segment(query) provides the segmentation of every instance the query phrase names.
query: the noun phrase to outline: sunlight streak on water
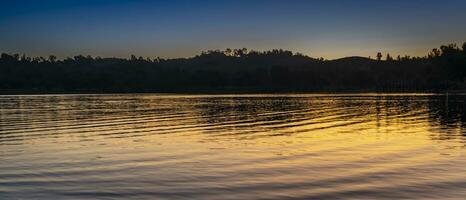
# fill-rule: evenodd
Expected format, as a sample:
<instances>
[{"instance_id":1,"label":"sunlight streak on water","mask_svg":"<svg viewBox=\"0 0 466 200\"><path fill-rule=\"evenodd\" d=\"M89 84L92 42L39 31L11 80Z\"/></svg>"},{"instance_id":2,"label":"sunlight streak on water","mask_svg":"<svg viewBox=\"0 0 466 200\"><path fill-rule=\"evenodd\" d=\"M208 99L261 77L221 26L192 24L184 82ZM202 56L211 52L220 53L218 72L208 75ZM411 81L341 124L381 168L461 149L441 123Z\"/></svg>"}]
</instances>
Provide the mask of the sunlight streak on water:
<instances>
[{"instance_id":1,"label":"sunlight streak on water","mask_svg":"<svg viewBox=\"0 0 466 200\"><path fill-rule=\"evenodd\" d=\"M412 199L437 198L463 199L466 194L466 122L465 96L448 96L425 94L348 94L344 95L76 95L0 96L0 199L22 198L39 199L67 198L72 199L90 198L159 199L286 199L408 198Z\"/></svg>"}]
</instances>

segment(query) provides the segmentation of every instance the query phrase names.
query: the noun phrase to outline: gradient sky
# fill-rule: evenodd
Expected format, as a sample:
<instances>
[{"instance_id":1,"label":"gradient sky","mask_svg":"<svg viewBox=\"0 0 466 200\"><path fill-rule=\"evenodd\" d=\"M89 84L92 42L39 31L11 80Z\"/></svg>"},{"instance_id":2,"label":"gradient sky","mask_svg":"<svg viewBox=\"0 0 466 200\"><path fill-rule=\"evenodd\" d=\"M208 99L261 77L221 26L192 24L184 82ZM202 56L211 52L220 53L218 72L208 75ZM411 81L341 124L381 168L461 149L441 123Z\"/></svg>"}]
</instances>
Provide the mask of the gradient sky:
<instances>
[{"instance_id":1,"label":"gradient sky","mask_svg":"<svg viewBox=\"0 0 466 200\"><path fill-rule=\"evenodd\" d=\"M132 54L148 57L189 57L209 49L242 48L261 50L281 48L303 53L315 57L323 57L329 59L350 56L373 56L379 51L390 54L426 55L429 50L442 44L466 42L466 0L387 0L383 1L371 0L338 1L334 0L311 1L287 0L237 0L233 1L185 0L152 1L148 0L17 0L5 1L1 0L0 5L0 52L23 53L34 56L57 55L61 58L80 54L107 57L128 57Z\"/></svg>"}]
</instances>

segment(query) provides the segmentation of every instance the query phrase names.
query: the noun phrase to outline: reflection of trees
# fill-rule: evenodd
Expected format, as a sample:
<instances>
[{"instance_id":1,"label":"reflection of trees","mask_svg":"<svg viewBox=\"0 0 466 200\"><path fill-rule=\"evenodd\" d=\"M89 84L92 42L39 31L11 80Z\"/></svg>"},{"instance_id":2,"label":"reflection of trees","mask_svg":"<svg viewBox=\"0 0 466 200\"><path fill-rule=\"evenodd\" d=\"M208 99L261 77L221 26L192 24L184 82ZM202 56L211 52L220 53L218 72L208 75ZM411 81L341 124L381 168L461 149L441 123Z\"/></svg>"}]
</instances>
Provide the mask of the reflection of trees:
<instances>
[{"instance_id":1,"label":"reflection of trees","mask_svg":"<svg viewBox=\"0 0 466 200\"><path fill-rule=\"evenodd\" d=\"M436 140L459 139L465 139L466 133L466 106L465 102L466 96L462 95L446 95L444 96L435 96L431 98L428 104L431 111L430 113L429 120L433 127L438 127L432 132L439 133L431 137Z\"/></svg>"},{"instance_id":2,"label":"reflection of trees","mask_svg":"<svg viewBox=\"0 0 466 200\"><path fill-rule=\"evenodd\" d=\"M213 97L204 99L202 103L195 107L196 109L202 117L203 122L212 124L233 121L242 121L247 120L248 122L271 121L285 121L293 119L294 115L293 113L286 113L289 111L302 110L310 107L304 101L300 101L294 98L288 97L230 97L222 98ZM281 112L278 115L277 112Z\"/></svg>"},{"instance_id":3,"label":"reflection of trees","mask_svg":"<svg viewBox=\"0 0 466 200\"><path fill-rule=\"evenodd\" d=\"M429 133L432 139L451 139L464 138L465 122L466 118L465 114L464 96L450 96L446 105L445 96L398 96L346 96L320 97L316 96L306 97L245 97L209 98L203 99L201 104L194 106L198 115L203 117L199 119L199 123L208 124L216 124L229 123L229 126L224 128L225 131L243 128L245 123L254 123L258 121L260 125L251 125L251 128L265 128L261 125L274 124L284 124L304 120L329 117L339 122L362 121L371 121L374 129L393 126L400 127L410 127L428 122ZM273 130L266 128L261 131Z\"/></svg>"},{"instance_id":4,"label":"reflection of trees","mask_svg":"<svg viewBox=\"0 0 466 200\"><path fill-rule=\"evenodd\" d=\"M457 95L442 96L364 95L350 96L346 95L324 96L198 96L180 97L141 95L80 95L76 96L13 97L6 103L0 104L3 108L0 117L4 122L13 119L30 122L47 120L54 128L63 125L74 125L67 122L80 123L99 123L99 120L108 120L121 119L125 126L131 125L158 129L173 126L197 127L196 130L214 131L220 134L231 131L243 134L254 132L268 133L273 131L279 133L297 130L306 132L306 126L317 127L320 123L341 124L348 122L362 122L361 126L348 127L348 132L354 128L362 128L377 131L388 131L387 127L397 127L391 131L401 131L400 128L422 125L429 129L428 135L434 140L466 139L466 121L465 96ZM15 112L14 116L5 112Z\"/></svg>"}]
</instances>

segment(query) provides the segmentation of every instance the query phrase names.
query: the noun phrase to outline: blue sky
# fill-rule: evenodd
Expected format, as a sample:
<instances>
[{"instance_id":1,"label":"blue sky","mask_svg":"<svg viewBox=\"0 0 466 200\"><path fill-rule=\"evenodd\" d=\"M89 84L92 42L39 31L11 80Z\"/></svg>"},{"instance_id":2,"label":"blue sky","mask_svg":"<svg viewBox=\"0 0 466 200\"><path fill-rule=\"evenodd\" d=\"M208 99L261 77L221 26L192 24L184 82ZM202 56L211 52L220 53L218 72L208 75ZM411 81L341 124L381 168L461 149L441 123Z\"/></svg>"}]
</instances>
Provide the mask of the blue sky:
<instances>
[{"instance_id":1,"label":"blue sky","mask_svg":"<svg viewBox=\"0 0 466 200\"><path fill-rule=\"evenodd\" d=\"M392 54L424 55L433 48L446 43L461 43L466 41L466 1L460 0L439 1L425 0L403 0L386 1L362 0L346 1L328 0L324 1L276 0L239 0L235 1L207 0L182 0L160 1L138 0L16 0L0 2L0 52L17 53L24 53L35 56L46 56L52 54L64 57L80 54L108 57L127 57L132 54L148 57L189 57L209 49L242 48L261 50L281 48L303 53L313 57L336 58L348 56L373 56L379 51Z\"/></svg>"}]
</instances>

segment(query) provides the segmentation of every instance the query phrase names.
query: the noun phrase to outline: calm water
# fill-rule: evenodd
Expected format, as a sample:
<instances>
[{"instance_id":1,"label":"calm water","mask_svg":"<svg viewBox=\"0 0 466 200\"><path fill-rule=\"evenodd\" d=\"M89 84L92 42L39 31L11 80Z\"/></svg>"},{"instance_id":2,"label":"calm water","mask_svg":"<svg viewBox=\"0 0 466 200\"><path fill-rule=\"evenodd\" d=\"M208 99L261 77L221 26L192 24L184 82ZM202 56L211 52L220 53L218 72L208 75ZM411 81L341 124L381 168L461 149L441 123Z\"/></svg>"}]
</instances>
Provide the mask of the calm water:
<instances>
[{"instance_id":1,"label":"calm water","mask_svg":"<svg viewBox=\"0 0 466 200\"><path fill-rule=\"evenodd\" d=\"M29 96L0 96L0 199L187 199L366 199L381 198L440 199L466 199L466 96L419 95L242 95L238 96L218 95L185 96L163 95L75 95Z\"/></svg>"}]
</instances>

